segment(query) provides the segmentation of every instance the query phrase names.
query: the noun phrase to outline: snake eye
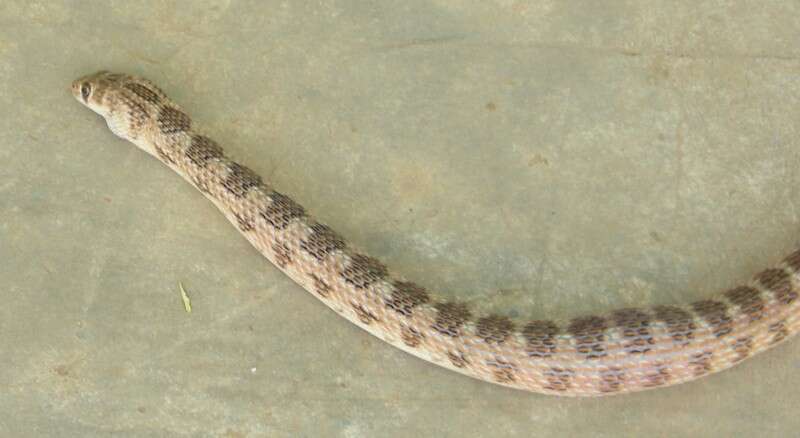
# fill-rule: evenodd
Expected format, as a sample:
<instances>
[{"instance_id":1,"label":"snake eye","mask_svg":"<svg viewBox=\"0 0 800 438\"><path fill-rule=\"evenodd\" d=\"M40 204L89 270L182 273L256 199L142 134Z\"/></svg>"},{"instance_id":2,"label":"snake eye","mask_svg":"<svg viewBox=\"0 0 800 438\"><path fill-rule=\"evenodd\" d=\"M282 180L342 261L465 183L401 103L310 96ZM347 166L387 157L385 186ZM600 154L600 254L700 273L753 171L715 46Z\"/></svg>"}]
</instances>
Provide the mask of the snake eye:
<instances>
[{"instance_id":1,"label":"snake eye","mask_svg":"<svg viewBox=\"0 0 800 438\"><path fill-rule=\"evenodd\" d=\"M81 95L85 102L88 98L91 92L91 88L89 84L84 82L81 86Z\"/></svg>"}]
</instances>

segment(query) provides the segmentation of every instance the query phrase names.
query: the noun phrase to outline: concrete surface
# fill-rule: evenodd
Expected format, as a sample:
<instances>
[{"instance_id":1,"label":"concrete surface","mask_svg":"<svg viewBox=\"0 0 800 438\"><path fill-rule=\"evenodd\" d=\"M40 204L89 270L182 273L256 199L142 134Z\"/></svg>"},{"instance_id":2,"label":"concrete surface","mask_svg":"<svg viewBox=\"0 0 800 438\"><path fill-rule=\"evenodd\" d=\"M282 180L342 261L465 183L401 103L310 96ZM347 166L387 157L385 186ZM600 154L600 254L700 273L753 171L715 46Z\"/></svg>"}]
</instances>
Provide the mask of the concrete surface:
<instances>
[{"instance_id":1,"label":"concrete surface","mask_svg":"<svg viewBox=\"0 0 800 438\"><path fill-rule=\"evenodd\" d=\"M629 305L693 300L746 278L799 244L800 2L751 2L542 2L441 0L393 2L335 1L108 2L3 0L0 9L0 436L185 436L189 437L326 436L788 436L800 429L800 343L796 340L725 373L690 384L617 398L570 400L512 391L452 374L389 347L336 316L265 262L205 199L154 159L112 136L99 118L73 101L67 89L73 77L104 68L149 76L177 100L212 137L355 242L414 280L482 307L526 317L565 316ZM180 280L187 287L195 311L185 313L177 286Z\"/></svg>"}]
</instances>

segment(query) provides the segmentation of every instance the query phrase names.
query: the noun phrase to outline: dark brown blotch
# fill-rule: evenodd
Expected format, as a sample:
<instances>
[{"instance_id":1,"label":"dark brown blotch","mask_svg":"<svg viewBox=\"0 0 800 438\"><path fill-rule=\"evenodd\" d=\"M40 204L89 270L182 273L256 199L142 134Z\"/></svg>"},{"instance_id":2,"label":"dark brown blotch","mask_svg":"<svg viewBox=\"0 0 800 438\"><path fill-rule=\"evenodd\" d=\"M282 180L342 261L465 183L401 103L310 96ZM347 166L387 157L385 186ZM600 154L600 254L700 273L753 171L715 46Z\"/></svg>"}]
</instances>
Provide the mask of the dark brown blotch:
<instances>
[{"instance_id":1,"label":"dark brown blotch","mask_svg":"<svg viewBox=\"0 0 800 438\"><path fill-rule=\"evenodd\" d=\"M355 254L350 259L350 263L341 273L342 278L348 283L359 289L363 289L384 278L388 275L388 270L385 265L376 259L366 255L360 254Z\"/></svg>"},{"instance_id":2,"label":"dark brown blotch","mask_svg":"<svg viewBox=\"0 0 800 438\"><path fill-rule=\"evenodd\" d=\"M102 71L103 75L103 79L104 79L110 83L115 83L125 79L131 78L127 75L122 73L111 73L107 71Z\"/></svg>"},{"instance_id":3,"label":"dark brown blotch","mask_svg":"<svg viewBox=\"0 0 800 438\"><path fill-rule=\"evenodd\" d=\"M642 354L651 350L652 346L655 342L650 328L651 322L651 316L642 310L633 308L614 310L612 317L616 327L621 331L624 338L622 345L624 350L630 354Z\"/></svg>"},{"instance_id":4,"label":"dark brown blotch","mask_svg":"<svg viewBox=\"0 0 800 438\"><path fill-rule=\"evenodd\" d=\"M301 249L307 252L313 256L318 260L323 260L326 256L335 251L344 249L346 246L346 242L340 235L324 224L316 223L310 226L311 232L306 240L301 241L300 245ZM281 219L275 222L287 223L289 221L284 219L286 215L282 215ZM304 212L300 206L301 214Z\"/></svg>"},{"instance_id":5,"label":"dark brown blotch","mask_svg":"<svg viewBox=\"0 0 800 438\"><path fill-rule=\"evenodd\" d=\"M516 381L516 366L500 358L496 358L486 361L486 365L492 368L494 379L497 383L506 384L512 383Z\"/></svg>"},{"instance_id":6,"label":"dark brown blotch","mask_svg":"<svg viewBox=\"0 0 800 438\"><path fill-rule=\"evenodd\" d=\"M368 310L363 306L355 302L351 302L351 305L357 316L362 323L366 325L370 325L373 321L378 321L378 319L373 313Z\"/></svg>"},{"instance_id":7,"label":"dark brown blotch","mask_svg":"<svg viewBox=\"0 0 800 438\"><path fill-rule=\"evenodd\" d=\"M271 201L260 213L265 220L276 229L281 230L285 229L295 218L299 218L305 216L305 209L289 197L279 192L273 191L268 195Z\"/></svg>"},{"instance_id":8,"label":"dark brown blotch","mask_svg":"<svg viewBox=\"0 0 800 438\"><path fill-rule=\"evenodd\" d=\"M149 119L150 115L146 108L142 104L135 100L126 96L122 97L125 106L127 107L127 118L129 122L129 132L132 138L137 138L139 133L144 125Z\"/></svg>"},{"instance_id":9,"label":"dark brown blotch","mask_svg":"<svg viewBox=\"0 0 800 438\"><path fill-rule=\"evenodd\" d=\"M699 353L693 354L689 362L689 366L692 371L694 376L698 377L709 373L712 371L712 367L713 351L704 351Z\"/></svg>"},{"instance_id":10,"label":"dark brown blotch","mask_svg":"<svg viewBox=\"0 0 800 438\"><path fill-rule=\"evenodd\" d=\"M286 244L282 242L273 242L270 248L272 248L277 266L283 269L292 262L292 256L290 248Z\"/></svg>"},{"instance_id":11,"label":"dark brown blotch","mask_svg":"<svg viewBox=\"0 0 800 438\"><path fill-rule=\"evenodd\" d=\"M705 322L711 326L714 335L719 338L731 333L733 326L732 319L728 314L727 307L724 303L714 300L707 299L699 301L692 304L693 309Z\"/></svg>"},{"instance_id":12,"label":"dark brown blotch","mask_svg":"<svg viewBox=\"0 0 800 438\"><path fill-rule=\"evenodd\" d=\"M151 89L145 85L141 83L133 82L128 82L123 85L123 87L129 90L141 99L151 104L156 105L160 104L161 98L157 91Z\"/></svg>"},{"instance_id":13,"label":"dark brown blotch","mask_svg":"<svg viewBox=\"0 0 800 438\"><path fill-rule=\"evenodd\" d=\"M414 307L428 302L430 298L426 290L422 287L412 282L398 281L394 281L391 296L386 302L387 307L402 315L407 317L411 315Z\"/></svg>"},{"instance_id":14,"label":"dark brown blotch","mask_svg":"<svg viewBox=\"0 0 800 438\"><path fill-rule=\"evenodd\" d=\"M547 358L552 356L557 351L557 336L560 330L554 321L541 320L529 322L523 329L522 335L526 340L526 351L529 357Z\"/></svg>"},{"instance_id":15,"label":"dark brown blotch","mask_svg":"<svg viewBox=\"0 0 800 438\"><path fill-rule=\"evenodd\" d=\"M734 362L738 362L745 359L749 356L752 349L754 345L752 337L745 337L737 338L735 342L731 346L737 356L733 359Z\"/></svg>"},{"instance_id":16,"label":"dark brown blotch","mask_svg":"<svg viewBox=\"0 0 800 438\"><path fill-rule=\"evenodd\" d=\"M569 368L556 367L552 367L542 372L547 381L544 386L545 389L561 392L569 390L572 386L572 382L575 374L573 370Z\"/></svg>"},{"instance_id":17,"label":"dark brown blotch","mask_svg":"<svg viewBox=\"0 0 800 438\"><path fill-rule=\"evenodd\" d=\"M605 393L612 393L621 391L625 385L626 376L623 368L617 367L609 367L599 371L600 378L599 383L599 391Z\"/></svg>"},{"instance_id":18,"label":"dark brown blotch","mask_svg":"<svg viewBox=\"0 0 800 438\"><path fill-rule=\"evenodd\" d=\"M783 262L796 274L800 274L800 249L798 249L785 258Z\"/></svg>"},{"instance_id":19,"label":"dark brown blotch","mask_svg":"<svg viewBox=\"0 0 800 438\"><path fill-rule=\"evenodd\" d=\"M449 302L439 303L434 306L437 312L436 318L432 326L433 329L442 334L452 337L457 337L461 335L461 326L471 317L471 313L466 305L462 303Z\"/></svg>"},{"instance_id":20,"label":"dark brown blotch","mask_svg":"<svg viewBox=\"0 0 800 438\"><path fill-rule=\"evenodd\" d=\"M686 346L693 340L695 331L697 327L691 314L685 310L675 306L665 306L657 306L653 309L656 320L660 321L664 323L668 332L675 343L681 346Z\"/></svg>"},{"instance_id":21,"label":"dark brown blotch","mask_svg":"<svg viewBox=\"0 0 800 438\"><path fill-rule=\"evenodd\" d=\"M228 173L222 184L230 193L239 198L244 197L247 192L252 188L260 186L262 183L261 177L252 170L245 166L234 162L228 166Z\"/></svg>"},{"instance_id":22,"label":"dark brown blotch","mask_svg":"<svg viewBox=\"0 0 800 438\"><path fill-rule=\"evenodd\" d=\"M759 320L764 316L765 305L760 293L757 289L747 286L739 286L724 293L725 297L733 304L739 307L740 311L741 311L748 315L750 322L754 322Z\"/></svg>"},{"instance_id":23,"label":"dark brown blotch","mask_svg":"<svg viewBox=\"0 0 800 438\"><path fill-rule=\"evenodd\" d=\"M491 315L480 319L476 322L477 335L488 344L493 344L498 345L503 343L508 337L514 329L514 324L510 319L504 316L495 315Z\"/></svg>"},{"instance_id":24,"label":"dark brown blotch","mask_svg":"<svg viewBox=\"0 0 800 438\"><path fill-rule=\"evenodd\" d=\"M314 274L309 274L313 282L313 286L314 290L319 296L324 298L328 296L331 290L330 286L322 279Z\"/></svg>"},{"instance_id":25,"label":"dark brown blotch","mask_svg":"<svg viewBox=\"0 0 800 438\"><path fill-rule=\"evenodd\" d=\"M769 325L769 332L773 335L769 343L772 345L776 344L782 341L788 337L790 333L786 324L785 319Z\"/></svg>"},{"instance_id":26,"label":"dark brown blotch","mask_svg":"<svg viewBox=\"0 0 800 438\"><path fill-rule=\"evenodd\" d=\"M191 126L191 121L190 117L177 109L169 106L167 106L162 108L158 116L157 122L160 131L165 134L173 134L188 131Z\"/></svg>"},{"instance_id":27,"label":"dark brown blotch","mask_svg":"<svg viewBox=\"0 0 800 438\"><path fill-rule=\"evenodd\" d=\"M207 165L209 161L221 159L224 155L222 148L215 142L206 136L198 135L192 135L190 145L186 151L186 155L193 164L199 167L203 167Z\"/></svg>"},{"instance_id":28,"label":"dark brown blotch","mask_svg":"<svg viewBox=\"0 0 800 438\"><path fill-rule=\"evenodd\" d=\"M668 365L661 363L654 363L654 370L650 370L645 373L642 384L643 387L653 387L662 386L668 383L672 379Z\"/></svg>"},{"instance_id":29,"label":"dark brown blotch","mask_svg":"<svg viewBox=\"0 0 800 438\"><path fill-rule=\"evenodd\" d=\"M794 289L789 274L781 269L768 269L763 271L756 276L756 280L766 289L773 293L777 301L784 305L790 304L797 299L798 293Z\"/></svg>"},{"instance_id":30,"label":"dark brown blotch","mask_svg":"<svg viewBox=\"0 0 800 438\"><path fill-rule=\"evenodd\" d=\"M243 232L248 232L254 230L254 225L252 217L245 216L237 213L234 213L237 223L238 228Z\"/></svg>"},{"instance_id":31,"label":"dark brown blotch","mask_svg":"<svg viewBox=\"0 0 800 438\"><path fill-rule=\"evenodd\" d=\"M497 383L508 384L512 383L516 381L516 375L514 370L512 369L499 368L494 370L493 375L494 373L494 378Z\"/></svg>"},{"instance_id":32,"label":"dark brown blotch","mask_svg":"<svg viewBox=\"0 0 800 438\"><path fill-rule=\"evenodd\" d=\"M405 345L410 347L415 348L419 346L424 336L422 333L415 328L410 326L404 326L401 330L401 337Z\"/></svg>"},{"instance_id":33,"label":"dark brown blotch","mask_svg":"<svg viewBox=\"0 0 800 438\"><path fill-rule=\"evenodd\" d=\"M595 359L600 358L606 355L606 332L608 324L605 318L598 316L587 316L573 319L570 323L567 330L574 338L577 352L589 359Z\"/></svg>"},{"instance_id":34,"label":"dark brown blotch","mask_svg":"<svg viewBox=\"0 0 800 438\"><path fill-rule=\"evenodd\" d=\"M458 368L464 368L470 364L470 362L466 355L460 350L454 351L448 351L447 355L449 359L454 366Z\"/></svg>"}]
</instances>

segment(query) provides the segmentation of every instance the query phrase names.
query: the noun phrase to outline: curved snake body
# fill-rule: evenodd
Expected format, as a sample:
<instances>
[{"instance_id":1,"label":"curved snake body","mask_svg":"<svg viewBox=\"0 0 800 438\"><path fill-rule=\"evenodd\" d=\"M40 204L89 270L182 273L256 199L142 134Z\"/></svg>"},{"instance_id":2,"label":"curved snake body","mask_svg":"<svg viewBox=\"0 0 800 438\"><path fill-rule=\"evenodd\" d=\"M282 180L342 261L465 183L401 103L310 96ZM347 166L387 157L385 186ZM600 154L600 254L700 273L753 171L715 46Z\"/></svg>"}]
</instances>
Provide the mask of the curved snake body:
<instances>
[{"instance_id":1,"label":"curved snake body","mask_svg":"<svg viewBox=\"0 0 800 438\"><path fill-rule=\"evenodd\" d=\"M110 129L160 160L203 192L267 259L343 317L396 347L434 363L475 378L515 388L558 395L581 396L616 394L676 384L729 368L744 359L784 341L800 329L800 251L796 251L775 266L759 273L748 283L688 305L619 309L608 314L577 317L564 322L545 320L516 321L501 315L478 315L462 302L441 300L422 287L399 276L376 259L357 250L332 229L311 217L301 205L269 186L252 170L227 158L221 146L195 129L190 118L156 86L144 79L123 74L100 72L76 80L72 86L73 94L82 103L104 117Z\"/></svg>"}]
</instances>

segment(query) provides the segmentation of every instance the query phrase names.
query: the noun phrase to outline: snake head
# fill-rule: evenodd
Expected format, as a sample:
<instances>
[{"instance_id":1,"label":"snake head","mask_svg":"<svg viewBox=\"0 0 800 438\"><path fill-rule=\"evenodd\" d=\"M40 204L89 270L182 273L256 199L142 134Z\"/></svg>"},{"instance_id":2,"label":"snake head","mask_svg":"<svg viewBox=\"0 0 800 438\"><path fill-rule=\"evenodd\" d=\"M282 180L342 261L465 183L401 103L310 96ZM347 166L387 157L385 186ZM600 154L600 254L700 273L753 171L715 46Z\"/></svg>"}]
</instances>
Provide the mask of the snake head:
<instances>
[{"instance_id":1,"label":"snake head","mask_svg":"<svg viewBox=\"0 0 800 438\"><path fill-rule=\"evenodd\" d=\"M81 103L103 117L112 131L117 135L124 138L128 138L124 129L125 125L125 114L119 111L119 90L126 76L121 74L116 74L106 71L100 71L74 80L71 86L72 95Z\"/></svg>"},{"instance_id":2,"label":"snake head","mask_svg":"<svg viewBox=\"0 0 800 438\"><path fill-rule=\"evenodd\" d=\"M109 89L122 80L125 75L116 74L106 71L100 71L92 74L84 76L72 82L71 89L73 96L81 103L103 116L107 115L107 106L104 99L107 97Z\"/></svg>"},{"instance_id":3,"label":"snake head","mask_svg":"<svg viewBox=\"0 0 800 438\"><path fill-rule=\"evenodd\" d=\"M83 77L72 82L71 89L73 96L82 104L102 116L113 133L125 139L133 141L140 135L144 125L149 121L150 114L155 112L151 108L159 103L163 93L144 79L124 74L113 73L106 71L100 71Z\"/></svg>"}]
</instances>

